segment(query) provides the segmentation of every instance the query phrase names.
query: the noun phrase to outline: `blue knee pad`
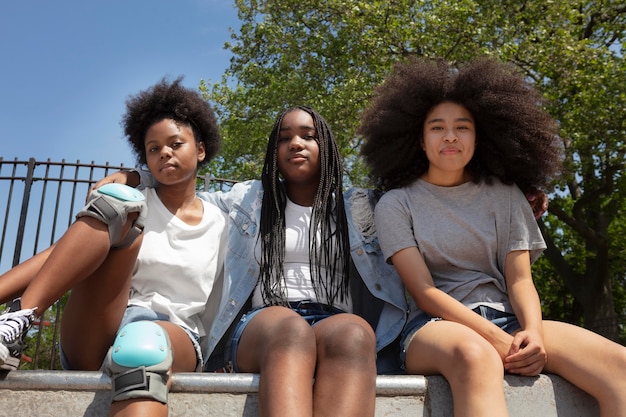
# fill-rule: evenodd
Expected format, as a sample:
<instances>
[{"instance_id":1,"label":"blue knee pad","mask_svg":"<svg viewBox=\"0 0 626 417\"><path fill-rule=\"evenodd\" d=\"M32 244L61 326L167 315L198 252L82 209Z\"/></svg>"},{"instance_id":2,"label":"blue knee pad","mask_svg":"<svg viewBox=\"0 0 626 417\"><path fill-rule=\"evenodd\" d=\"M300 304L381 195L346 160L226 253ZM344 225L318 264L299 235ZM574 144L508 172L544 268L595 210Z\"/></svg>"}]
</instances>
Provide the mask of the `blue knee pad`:
<instances>
[{"instance_id":1,"label":"blue knee pad","mask_svg":"<svg viewBox=\"0 0 626 417\"><path fill-rule=\"evenodd\" d=\"M164 328L152 321L137 321L126 325L120 330L104 361L104 370L112 379L112 401L118 401L137 398L152 399L167 404L169 371L173 360L170 341L167 333Z\"/></svg>"},{"instance_id":2,"label":"blue knee pad","mask_svg":"<svg viewBox=\"0 0 626 417\"><path fill-rule=\"evenodd\" d=\"M116 248L121 248L128 247L142 232L147 212L147 208L144 195L139 191L134 188L122 184L114 183L110 183L104 185L90 193L87 204L76 216L76 218L87 216L95 218L108 226L111 247ZM122 231L128 219L128 214L135 212L140 214L123 240L122 238Z\"/></svg>"}]
</instances>

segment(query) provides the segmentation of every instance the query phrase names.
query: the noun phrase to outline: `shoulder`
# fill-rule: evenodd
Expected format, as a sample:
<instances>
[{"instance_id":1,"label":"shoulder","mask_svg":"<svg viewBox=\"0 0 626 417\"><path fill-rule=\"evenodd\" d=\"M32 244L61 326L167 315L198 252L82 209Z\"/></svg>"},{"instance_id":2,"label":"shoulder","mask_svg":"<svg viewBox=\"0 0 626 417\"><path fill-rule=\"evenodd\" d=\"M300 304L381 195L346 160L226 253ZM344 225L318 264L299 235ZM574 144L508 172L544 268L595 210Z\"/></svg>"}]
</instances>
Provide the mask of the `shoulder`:
<instances>
[{"instance_id":1,"label":"shoulder","mask_svg":"<svg viewBox=\"0 0 626 417\"><path fill-rule=\"evenodd\" d=\"M226 213L217 206L210 201L200 198L202 202L204 210L203 218L207 218L223 220L225 223L226 217Z\"/></svg>"},{"instance_id":2,"label":"shoulder","mask_svg":"<svg viewBox=\"0 0 626 417\"><path fill-rule=\"evenodd\" d=\"M375 207L375 218L377 223L383 224L390 221L392 219L397 220L399 216L403 218L411 217L411 213L416 206L413 202L415 197L405 186L401 188L393 189L386 192L381 196Z\"/></svg>"},{"instance_id":3,"label":"shoulder","mask_svg":"<svg viewBox=\"0 0 626 417\"><path fill-rule=\"evenodd\" d=\"M500 179L496 178L492 178L489 183L482 182L479 186L487 190L491 193L495 195L510 199L517 199L521 198L525 200L525 198L522 192L516 184L507 184L503 183Z\"/></svg>"},{"instance_id":4,"label":"shoulder","mask_svg":"<svg viewBox=\"0 0 626 417\"><path fill-rule=\"evenodd\" d=\"M364 188L352 187L343 192L343 196L346 206L347 211L351 205L355 204L369 204L373 206L377 203L380 193L370 189Z\"/></svg>"},{"instance_id":5,"label":"shoulder","mask_svg":"<svg viewBox=\"0 0 626 417\"><path fill-rule=\"evenodd\" d=\"M262 185L261 181L257 180L246 180L248 181L239 182L234 184L229 191L226 191L225 194L236 195L244 196L252 192L257 192L262 191Z\"/></svg>"},{"instance_id":6,"label":"shoulder","mask_svg":"<svg viewBox=\"0 0 626 417\"><path fill-rule=\"evenodd\" d=\"M231 200L239 205L248 206L255 208L260 205L263 197L263 189L262 182L258 180L248 180L234 185L229 194L231 194Z\"/></svg>"},{"instance_id":7,"label":"shoulder","mask_svg":"<svg viewBox=\"0 0 626 417\"><path fill-rule=\"evenodd\" d=\"M358 233L362 236L368 235L374 233L374 211L377 200L377 193L372 190L364 188L349 188L343 193L344 203L349 229Z\"/></svg>"},{"instance_id":8,"label":"shoulder","mask_svg":"<svg viewBox=\"0 0 626 417\"><path fill-rule=\"evenodd\" d=\"M205 195L201 196L209 201L214 202L223 209L230 210L234 204L250 204L254 201L262 198L262 183L257 180L250 180L248 181L240 182L233 185L229 191L220 191L212 193L204 193Z\"/></svg>"},{"instance_id":9,"label":"shoulder","mask_svg":"<svg viewBox=\"0 0 626 417\"><path fill-rule=\"evenodd\" d=\"M387 191L381 196L378 202L379 205L396 205L399 203L406 201L410 194L408 187L401 187L403 188L398 188Z\"/></svg>"}]
</instances>

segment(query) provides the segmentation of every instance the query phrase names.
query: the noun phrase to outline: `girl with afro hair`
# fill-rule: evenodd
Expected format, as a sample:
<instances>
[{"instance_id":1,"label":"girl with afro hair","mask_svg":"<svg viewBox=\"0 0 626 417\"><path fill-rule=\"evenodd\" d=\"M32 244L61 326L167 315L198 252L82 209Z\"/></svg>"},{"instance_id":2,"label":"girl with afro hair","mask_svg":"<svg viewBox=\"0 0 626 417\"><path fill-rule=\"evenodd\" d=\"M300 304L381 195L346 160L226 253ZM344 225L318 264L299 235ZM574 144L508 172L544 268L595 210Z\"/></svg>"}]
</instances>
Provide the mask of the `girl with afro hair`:
<instances>
[{"instance_id":1,"label":"girl with afro hair","mask_svg":"<svg viewBox=\"0 0 626 417\"><path fill-rule=\"evenodd\" d=\"M375 183L386 191L376 207L375 222L384 256L394 266L411 296L409 317L401 338L402 360L408 374L441 374L448 380L453 395L455 416L508 415L503 390L503 373L533 376L543 372L557 374L597 398L602 416L626 416L626 348L585 329L565 323L543 320L538 295L532 280L531 265L546 247L532 212L521 190L545 189L559 173L563 150L554 120L541 108L540 95L509 66L483 57L459 67L442 60L415 59L396 65L362 116L360 131L365 138L362 151Z\"/></svg>"},{"instance_id":2,"label":"girl with afro hair","mask_svg":"<svg viewBox=\"0 0 626 417\"><path fill-rule=\"evenodd\" d=\"M16 297L8 311L0 317L0 366L8 371L17 368L25 335L35 319L56 300L71 289L61 322L61 361L64 369L97 370L113 355L109 352L119 330L144 321L156 322L159 335L164 329L171 348L171 359L164 359L158 372L147 372L148 385L126 392L117 385L118 365L102 367L112 375L114 393L109 414L117 416L138 415L167 416L167 395L171 372L191 372L202 369L204 360L200 340L209 330L210 322L204 318L212 314L210 299L214 282L222 271L226 219L221 211L196 197L196 178L198 167L207 163L218 151L221 140L213 110L197 92L182 86L180 78L172 82L164 80L128 99L123 122L124 131L140 163L147 165L156 180L155 187L139 191L129 189L131 205L116 205L115 199L102 197L106 203L96 203L95 195L104 196L104 186L92 192L86 209L82 210L64 235L51 247L0 276L0 301L7 302ZM105 204L116 207L115 214L106 214ZM149 336L138 336L144 342Z\"/></svg>"}]
</instances>

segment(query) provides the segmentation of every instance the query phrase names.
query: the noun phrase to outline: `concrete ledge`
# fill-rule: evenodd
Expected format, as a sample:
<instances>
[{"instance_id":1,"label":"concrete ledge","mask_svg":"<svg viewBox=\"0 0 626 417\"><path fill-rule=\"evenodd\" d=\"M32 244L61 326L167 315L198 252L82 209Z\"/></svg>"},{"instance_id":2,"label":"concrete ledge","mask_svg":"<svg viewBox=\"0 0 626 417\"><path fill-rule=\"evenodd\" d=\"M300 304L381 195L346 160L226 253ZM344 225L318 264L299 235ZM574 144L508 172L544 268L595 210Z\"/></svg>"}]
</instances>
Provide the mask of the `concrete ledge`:
<instances>
[{"instance_id":1,"label":"concrete ledge","mask_svg":"<svg viewBox=\"0 0 626 417\"><path fill-rule=\"evenodd\" d=\"M110 377L98 372L62 371L16 371L6 374L0 374L0 409L12 417L107 416L110 398ZM170 399L170 416L257 417L259 375L247 374L208 374L180 373L174 375ZM504 388L511 417L598 417L599 413L596 401L591 397L557 376L547 374L532 378L506 375ZM376 417L445 417L453 415L451 395L448 384L442 377L404 376L378 376L377 381Z\"/></svg>"}]
</instances>

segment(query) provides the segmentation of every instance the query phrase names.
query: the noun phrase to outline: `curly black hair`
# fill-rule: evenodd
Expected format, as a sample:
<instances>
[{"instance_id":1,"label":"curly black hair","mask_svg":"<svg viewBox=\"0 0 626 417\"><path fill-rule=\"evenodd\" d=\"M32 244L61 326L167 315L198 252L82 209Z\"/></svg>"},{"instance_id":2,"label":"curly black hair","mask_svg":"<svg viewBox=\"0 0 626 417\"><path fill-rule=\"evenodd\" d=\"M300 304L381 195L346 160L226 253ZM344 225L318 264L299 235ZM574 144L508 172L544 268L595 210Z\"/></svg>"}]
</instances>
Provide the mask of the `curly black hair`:
<instances>
[{"instance_id":1,"label":"curly black hair","mask_svg":"<svg viewBox=\"0 0 626 417\"><path fill-rule=\"evenodd\" d=\"M146 153L144 143L146 132L152 125L166 119L170 119L183 124L191 128L197 143L202 142L205 148L206 157L198 166L206 165L219 151L221 143L221 138L215 114L209 103L203 99L197 91L181 86L183 77L179 77L170 83L164 78L159 82L135 95L129 97L126 102L126 112L122 120L124 132L135 154L139 164L146 165Z\"/></svg>"},{"instance_id":2,"label":"curly black hair","mask_svg":"<svg viewBox=\"0 0 626 417\"><path fill-rule=\"evenodd\" d=\"M403 187L413 182L427 171L429 163L422 146L425 118L431 109L444 102L451 102L464 106L473 116L476 128L476 147L474 155L467 168L475 182L495 177L508 184L515 183L523 190L546 189L560 171L563 158L562 142L558 135L556 122L542 107L542 99L538 93L513 67L490 58L482 57L460 66L456 66L442 59L412 59L395 65L389 76L376 90L370 105L362 114L359 132L365 140L360 151L370 169L370 176L374 183L383 190Z\"/></svg>"},{"instance_id":3,"label":"curly black hair","mask_svg":"<svg viewBox=\"0 0 626 417\"><path fill-rule=\"evenodd\" d=\"M262 252L261 265L261 274L262 292L264 300L267 304L284 304L286 300L284 281L285 223L286 191L278 169L277 150L281 124L285 115L294 111L301 110L311 115L316 132L321 169L321 178L314 201L311 222L309 257L313 285L317 296L321 298L323 293L331 306L339 300L344 300L348 297L350 264L350 253L347 223L342 191L342 176L343 172L341 156L338 145L326 120L312 108L305 106L296 106L283 111L277 118L269 137L263 170L261 178L264 190L261 210L260 235ZM326 265L324 275L319 265Z\"/></svg>"}]
</instances>

